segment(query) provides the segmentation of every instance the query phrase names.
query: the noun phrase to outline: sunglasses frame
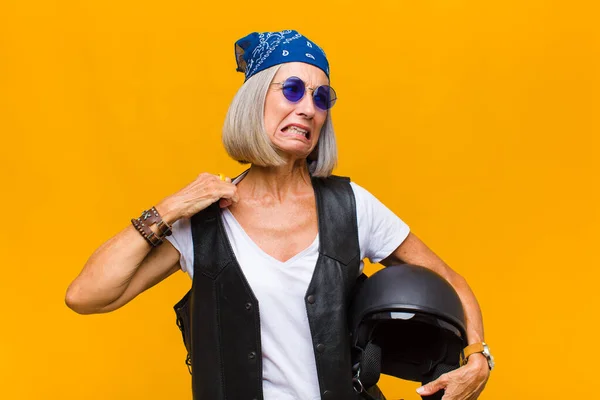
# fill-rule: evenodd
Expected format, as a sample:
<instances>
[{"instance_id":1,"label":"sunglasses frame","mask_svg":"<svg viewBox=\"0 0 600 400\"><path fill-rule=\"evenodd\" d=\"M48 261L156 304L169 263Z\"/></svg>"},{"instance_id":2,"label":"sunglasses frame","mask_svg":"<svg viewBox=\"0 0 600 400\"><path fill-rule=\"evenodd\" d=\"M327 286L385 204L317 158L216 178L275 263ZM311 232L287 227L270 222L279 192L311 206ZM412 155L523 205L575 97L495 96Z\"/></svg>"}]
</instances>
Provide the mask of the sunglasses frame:
<instances>
[{"instance_id":1,"label":"sunglasses frame","mask_svg":"<svg viewBox=\"0 0 600 400\"><path fill-rule=\"evenodd\" d=\"M289 80L294 78L298 80L303 84L305 89L303 94L298 100L294 101L290 100L284 95L285 98L292 103L296 103L302 100L306 94L307 90L312 92L312 96L313 103L315 107L322 111L327 111L332 108L335 104L337 100L337 94L331 86L327 85L320 85L314 88L308 87L304 81L300 78L296 76L291 76L280 82L274 82L270 85L280 85L282 92L285 85ZM329 88L330 93L333 92L334 97L329 100L329 106L326 110L318 106L314 98L316 94L318 89L322 87L326 87Z\"/></svg>"}]
</instances>

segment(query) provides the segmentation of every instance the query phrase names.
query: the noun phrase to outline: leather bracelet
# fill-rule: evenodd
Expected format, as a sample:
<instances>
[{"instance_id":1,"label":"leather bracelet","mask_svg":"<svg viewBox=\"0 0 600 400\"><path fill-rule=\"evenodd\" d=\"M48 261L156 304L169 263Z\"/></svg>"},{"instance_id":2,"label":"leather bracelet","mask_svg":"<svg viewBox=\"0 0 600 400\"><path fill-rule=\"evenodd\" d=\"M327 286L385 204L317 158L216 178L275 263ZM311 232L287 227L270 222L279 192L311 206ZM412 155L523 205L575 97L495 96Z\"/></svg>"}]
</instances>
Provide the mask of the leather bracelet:
<instances>
[{"instance_id":1,"label":"leather bracelet","mask_svg":"<svg viewBox=\"0 0 600 400\"><path fill-rule=\"evenodd\" d=\"M164 237L172 234L171 226L168 225L162 218L156 209L153 207L149 210L144 210L140 217L131 219L133 225L148 242L152 247L156 247L162 243ZM155 224L157 225L158 234L154 233L149 227Z\"/></svg>"}]
</instances>

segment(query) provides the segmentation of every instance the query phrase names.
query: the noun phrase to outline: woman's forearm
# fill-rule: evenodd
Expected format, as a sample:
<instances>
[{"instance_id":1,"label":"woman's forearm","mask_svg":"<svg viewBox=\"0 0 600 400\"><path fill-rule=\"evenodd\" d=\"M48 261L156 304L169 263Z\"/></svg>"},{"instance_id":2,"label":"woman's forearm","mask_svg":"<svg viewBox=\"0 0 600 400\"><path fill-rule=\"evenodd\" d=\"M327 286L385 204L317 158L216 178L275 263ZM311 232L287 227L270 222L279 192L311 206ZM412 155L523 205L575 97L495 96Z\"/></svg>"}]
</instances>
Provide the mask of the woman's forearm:
<instances>
[{"instance_id":1,"label":"woman's forearm","mask_svg":"<svg viewBox=\"0 0 600 400\"><path fill-rule=\"evenodd\" d=\"M473 292L464 278L460 275L454 272L450 272L451 276L447 278L458 294L462 302L465 316L468 344L476 343L484 341L484 330L481 310L477 300Z\"/></svg>"},{"instance_id":2,"label":"woman's forearm","mask_svg":"<svg viewBox=\"0 0 600 400\"><path fill-rule=\"evenodd\" d=\"M75 311L82 314L94 313L112 303L121 297L129 285L141 264L152 249L149 244L131 224L101 245L89 258L80 273L68 287L65 299L66 304ZM174 219L166 206L156 205L157 210L169 224Z\"/></svg>"}]
</instances>

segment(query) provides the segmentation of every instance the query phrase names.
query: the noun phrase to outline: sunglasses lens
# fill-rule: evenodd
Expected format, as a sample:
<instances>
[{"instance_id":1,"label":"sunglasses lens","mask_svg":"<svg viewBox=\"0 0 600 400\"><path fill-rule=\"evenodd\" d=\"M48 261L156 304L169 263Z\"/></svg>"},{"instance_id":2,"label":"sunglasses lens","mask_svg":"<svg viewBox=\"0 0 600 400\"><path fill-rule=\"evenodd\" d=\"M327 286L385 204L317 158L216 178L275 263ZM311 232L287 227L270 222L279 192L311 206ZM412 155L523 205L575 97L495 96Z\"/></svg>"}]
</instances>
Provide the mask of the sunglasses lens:
<instances>
[{"instance_id":1,"label":"sunglasses lens","mask_svg":"<svg viewBox=\"0 0 600 400\"><path fill-rule=\"evenodd\" d=\"M323 110L327 110L331 108L335 104L336 98L336 94L333 88L327 85L323 85L318 87L314 92L313 96L315 105Z\"/></svg>"},{"instance_id":2,"label":"sunglasses lens","mask_svg":"<svg viewBox=\"0 0 600 400\"><path fill-rule=\"evenodd\" d=\"M295 102L299 101L304 96L305 88L304 82L300 79L296 77L290 77L284 82L282 90L283 94L288 101Z\"/></svg>"}]
</instances>

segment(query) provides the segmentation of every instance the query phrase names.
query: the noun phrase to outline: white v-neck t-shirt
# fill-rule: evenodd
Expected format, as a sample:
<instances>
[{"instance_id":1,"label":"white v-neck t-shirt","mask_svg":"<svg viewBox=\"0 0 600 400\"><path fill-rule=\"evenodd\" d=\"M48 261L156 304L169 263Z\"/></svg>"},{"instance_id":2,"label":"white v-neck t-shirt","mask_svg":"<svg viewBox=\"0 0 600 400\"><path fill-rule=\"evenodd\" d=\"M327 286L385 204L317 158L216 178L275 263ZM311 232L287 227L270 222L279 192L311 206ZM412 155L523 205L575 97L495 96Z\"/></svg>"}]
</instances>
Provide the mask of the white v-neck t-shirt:
<instances>
[{"instance_id":1,"label":"white v-neck t-shirt","mask_svg":"<svg viewBox=\"0 0 600 400\"><path fill-rule=\"evenodd\" d=\"M259 248L246 233L230 211L226 207L221 214L226 233L238 262L259 303L263 374L263 391L265 400L314 400L321 399L312 340L304 299L318 258L319 236L305 249L283 263L272 257ZM375 264L387 257L402 243L409 233L409 226L365 189L351 181L351 186L355 195L361 260L365 257ZM171 236L166 237L180 253L180 266L193 279L194 255L190 219L184 218L173 223ZM362 272L363 261L359 265ZM234 183L238 183L242 175Z\"/></svg>"}]
</instances>

